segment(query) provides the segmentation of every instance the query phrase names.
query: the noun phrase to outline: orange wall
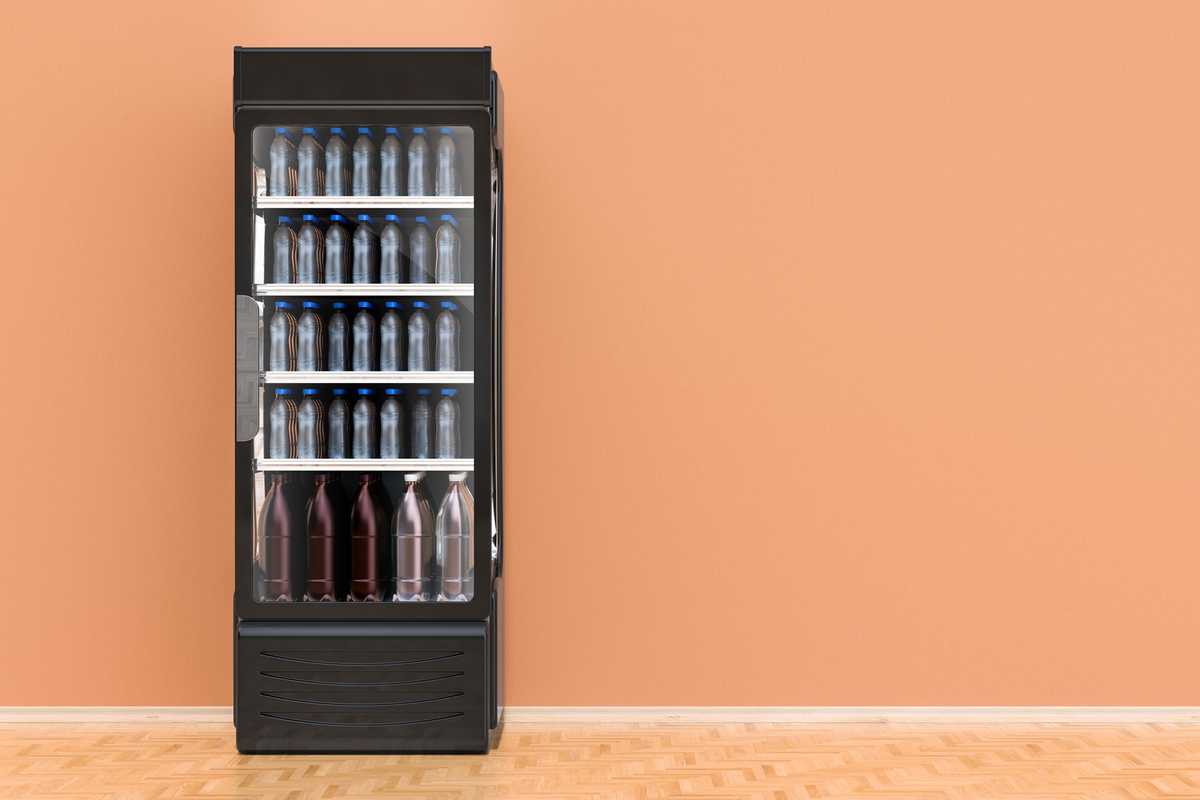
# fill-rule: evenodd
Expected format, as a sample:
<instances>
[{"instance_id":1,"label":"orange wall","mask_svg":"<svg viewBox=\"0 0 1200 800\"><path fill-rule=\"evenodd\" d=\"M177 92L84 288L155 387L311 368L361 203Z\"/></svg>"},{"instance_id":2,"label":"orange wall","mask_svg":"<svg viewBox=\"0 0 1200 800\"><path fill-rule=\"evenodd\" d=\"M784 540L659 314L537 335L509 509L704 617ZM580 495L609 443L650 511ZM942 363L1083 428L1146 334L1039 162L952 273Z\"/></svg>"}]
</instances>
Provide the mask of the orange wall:
<instances>
[{"instance_id":1,"label":"orange wall","mask_svg":"<svg viewBox=\"0 0 1200 800\"><path fill-rule=\"evenodd\" d=\"M1200 213L1199 8L1190 4L731 3L515 2L195 3L193 14L150 0L87 5L19 4L5 11L4 248L3 528L0 704L228 704L231 695L232 237L231 46L492 44L507 87L510 228L507 684L511 704L1200 704L1197 475L1200 470Z\"/></svg>"}]
</instances>

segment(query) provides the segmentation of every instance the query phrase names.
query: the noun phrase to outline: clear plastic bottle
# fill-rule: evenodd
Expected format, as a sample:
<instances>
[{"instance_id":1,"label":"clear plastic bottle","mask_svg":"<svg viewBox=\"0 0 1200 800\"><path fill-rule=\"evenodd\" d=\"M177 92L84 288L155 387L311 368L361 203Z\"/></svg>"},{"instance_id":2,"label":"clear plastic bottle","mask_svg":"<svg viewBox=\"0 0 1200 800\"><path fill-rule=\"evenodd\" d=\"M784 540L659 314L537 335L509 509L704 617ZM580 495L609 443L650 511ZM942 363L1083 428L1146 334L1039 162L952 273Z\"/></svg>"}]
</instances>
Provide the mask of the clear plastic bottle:
<instances>
[{"instance_id":1,"label":"clear plastic bottle","mask_svg":"<svg viewBox=\"0 0 1200 800\"><path fill-rule=\"evenodd\" d=\"M443 214L435 235L436 247L436 283L461 283L461 240L457 229L459 224L452 214Z\"/></svg>"},{"instance_id":2,"label":"clear plastic bottle","mask_svg":"<svg viewBox=\"0 0 1200 800\"><path fill-rule=\"evenodd\" d=\"M313 301L303 301L303 310L297 322L297 337L298 341L296 365L297 371L321 371L325 369L325 332L320 313L320 303Z\"/></svg>"},{"instance_id":3,"label":"clear plastic bottle","mask_svg":"<svg viewBox=\"0 0 1200 800\"><path fill-rule=\"evenodd\" d=\"M379 282L379 240L370 225L371 221L370 216L366 214L360 214L356 217L359 223L355 230L353 237L353 251L352 282L356 284L371 284Z\"/></svg>"},{"instance_id":4,"label":"clear plastic bottle","mask_svg":"<svg viewBox=\"0 0 1200 800\"><path fill-rule=\"evenodd\" d=\"M325 250L325 282L329 284L341 284L350 283L349 279L352 247L350 235L345 227L346 219L340 214L330 214L330 224L325 234L324 246Z\"/></svg>"},{"instance_id":5,"label":"clear plastic bottle","mask_svg":"<svg viewBox=\"0 0 1200 800\"><path fill-rule=\"evenodd\" d=\"M276 301L270 324L270 346L268 363L270 371L294 371L296 367L297 347L297 321L292 312L292 303L285 301Z\"/></svg>"},{"instance_id":6,"label":"clear plastic bottle","mask_svg":"<svg viewBox=\"0 0 1200 800\"><path fill-rule=\"evenodd\" d=\"M272 236L273 254L272 282L279 284L295 283L297 271L297 237L290 217L285 215L279 217Z\"/></svg>"},{"instance_id":7,"label":"clear plastic bottle","mask_svg":"<svg viewBox=\"0 0 1200 800\"><path fill-rule=\"evenodd\" d=\"M379 321L379 337L380 347L379 370L384 371L398 371L403 369L402 352L402 347L404 324L401 314L402 304L392 299L384 302L385 310Z\"/></svg>"},{"instance_id":8,"label":"clear plastic bottle","mask_svg":"<svg viewBox=\"0 0 1200 800\"><path fill-rule=\"evenodd\" d=\"M297 149L298 177L298 194L304 196L319 196L324 194L324 184L325 158L324 149L316 138L316 130L312 127L303 127L302 136Z\"/></svg>"},{"instance_id":9,"label":"clear plastic bottle","mask_svg":"<svg viewBox=\"0 0 1200 800\"><path fill-rule=\"evenodd\" d=\"M326 457L326 423L324 405L319 395L321 390L309 387L302 390L303 399L299 405L297 415L298 440L297 445L297 457L303 459L318 459Z\"/></svg>"},{"instance_id":10,"label":"clear plastic bottle","mask_svg":"<svg viewBox=\"0 0 1200 800\"><path fill-rule=\"evenodd\" d=\"M457 399L458 389L444 388L440 392L441 396L437 403L435 410L435 458L455 459L459 457L460 449L460 407Z\"/></svg>"},{"instance_id":11,"label":"clear plastic bottle","mask_svg":"<svg viewBox=\"0 0 1200 800\"><path fill-rule=\"evenodd\" d=\"M439 133L436 146L436 157L435 188L437 196L455 196L459 194L459 186L456 147L450 127L441 127Z\"/></svg>"},{"instance_id":12,"label":"clear plastic bottle","mask_svg":"<svg viewBox=\"0 0 1200 800\"><path fill-rule=\"evenodd\" d=\"M409 282L416 284L434 283L434 266L435 258L433 238L428 225L428 218L423 215L419 215L414 218L416 224L410 234L409 243L410 266L409 275Z\"/></svg>"},{"instance_id":13,"label":"clear plastic bottle","mask_svg":"<svg viewBox=\"0 0 1200 800\"><path fill-rule=\"evenodd\" d=\"M286 196L297 195L297 150L291 135L285 127L277 127L269 151L269 191L271 196Z\"/></svg>"},{"instance_id":14,"label":"clear plastic bottle","mask_svg":"<svg viewBox=\"0 0 1200 800\"><path fill-rule=\"evenodd\" d=\"M254 547L255 596L261 602L287 602L297 600L303 590L304 572L304 522L300 513L301 499L298 495L298 486L288 473L274 473L269 476L270 483L264 498L255 534Z\"/></svg>"},{"instance_id":15,"label":"clear plastic bottle","mask_svg":"<svg viewBox=\"0 0 1200 800\"><path fill-rule=\"evenodd\" d=\"M353 147L353 171L352 188L354 196L370 196L379 194L378 174L376 165L377 161L377 153L370 128L366 127L358 127L358 134Z\"/></svg>"},{"instance_id":16,"label":"clear plastic bottle","mask_svg":"<svg viewBox=\"0 0 1200 800\"><path fill-rule=\"evenodd\" d=\"M348 321L344 311L346 303L337 301L331 304L333 311L328 323L328 339L327 366L329 371L350 371L350 338Z\"/></svg>"},{"instance_id":17,"label":"clear plastic bottle","mask_svg":"<svg viewBox=\"0 0 1200 800\"><path fill-rule=\"evenodd\" d=\"M410 457L416 459L427 459L432 458L432 411L430 403L431 389L426 387L421 387L416 389L414 398L410 412L411 433L409 442L411 452Z\"/></svg>"},{"instance_id":18,"label":"clear plastic bottle","mask_svg":"<svg viewBox=\"0 0 1200 800\"><path fill-rule=\"evenodd\" d=\"M435 532L432 506L424 485L424 472L404 474L405 485L404 494L397 505L392 524L393 550L395 557L394 572L396 577L394 601L432 601L436 595L435 580Z\"/></svg>"},{"instance_id":19,"label":"clear plastic bottle","mask_svg":"<svg viewBox=\"0 0 1200 800\"><path fill-rule=\"evenodd\" d=\"M297 450L297 405L293 397L293 391L289 388L275 388L274 393L275 397L270 410L270 423L268 454L271 459L295 458Z\"/></svg>"},{"instance_id":20,"label":"clear plastic bottle","mask_svg":"<svg viewBox=\"0 0 1200 800\"><path fill-rule=\"evenodd\" d=\"M368 459L378 457L378 419L373 399L374 389L362 387L357 390L358 398L354 406L352 417L353 436L352 441L352 453L354 459Z\"/></svg>"},{"instance_id":21,"label":"clear plastic bottle","mask_svg":"<svg viewBox=\"0 0 1200 800\"><path fill-rule=\"evenodd\" d=\"M386 284L396 284L403 283L406 272L407 250L406 238L399 223L399 217L395 214L390 213L385 215L385 222L381 229L379 238L380 246L380 282Z\"/></svg>"},{"instance_id":22,"label":"clear plastic bottle","mask_svg":"<svg viewBox=\"0 0 1200 800\"><path fill-rule=\"evenodd\" d=\"M457 304L452 301L445 300L440 303L442 309L438 314L435 321L436 340L435 357L435 370L440 371L454 371L462 369L461 364L461 332L459 320L456 313L458 308Z\"/></svg>"},{"instance_id":23,"label":"clear plastic bottle","mask_svg":"<svg viewBox=\"0 0 1200 800\"><path fill-rule=\"evenodd\" d=\"M408 149L408 195L413 196L426 196L432 194L431 168L429 148L424 127L413 127Z\"/></svg>"},{"instance_id":24,"label":"clear plastic bottle","mask_svg":"<svg viewBox=\"0 0 1200 800\"><path fill-rule=\"evenodd\" d=\"M324 238L319 225L319 218L312 214L303 214L302 224L296 236L296 283L320 283L324 281Z\"/></svg>"},{"instance_id":25,"label":"clear plastic bottle","mask_svg":"<svg viewBox=\"0 0 1200 800\"><path fill-rule=\"evenodd\" d=\"M389 387L384 390L385 398L380 408L379 422L380 434L380 458L395 459L402 458L405 450L404 441L403 406L402 399L405 390L395 387Z\"/></svg>"},{"instance_id":26,"label":"clear plastic bottle","mask_svg":"<svg viewBox=\"0 0 1200 800\"><path fill-rule=\"evenodd\" d=\"M388 126L385 130L385 137L380 146L380 195L385 196L398 196L405 194L405 174L403 168L404 149L399 139L399 134L397 128Z\"/></svg>"},{"instance_id":27,"label":"clear plastic bottle","mask_svg":"<svg viewBox=\"0 0 1200 800\"><path fill-rule=\"evenodd\" d=\"M450 484L440 506L435 523L436 555L437 571L440 577L440 588L438 599L445 601L469 601L474 595L474 500L466 484L467 473L452 473L449 477Z\"/></svg>"},{"instance_id":28,"label":"clear plastic bottle","mask_svg":"<svg viewBox=\"0 0 1200 800\"><path fill-rule=\"evenodd\" d=\"M427 312L428 302L419 300L412 303L413 310L409 317L407 325L408 339L408 371L428 371L432 369L432 340L429 317Z\"/></svg>"},{"instance_id":29,"label":"clear plastic bottle","mask_svg":"<svg viewBox=\"0 0 1200 800\"><path fill-rule=\"evenodd\" d=\"M328 458L343 459L347 457L347 446L350 440L349 411L346 401L347 390L342 387L337 387L331 390L333 395L328 412L328 436L327 440Z\"/></svg>"},{"instance_id":30,"label":"clear plastic bottle","mask_svg":"<svg viewBox=\"0 0 1200 800\"><path fill-rule=\"evenodd\" d=\"M349 194L350 184L349 176L350 156L349 148L345 139L343 129L339 127L331 127L330 136L325 148L326 168L326 196L344 196Z\"/></svg>"},{"instance_id":31,"label":"clear plastic bottle","mask_svg":"<svg viewBox=\"0 0 1200 800\"><path fill-rule=\"evenodd\" d=\"M377 336L376 325L372 312L372 304L368 301L359 301L357 305L359 309L354 318L353 325L352 371L372 371L377 369Z\"/></svg>"}]
</instances>

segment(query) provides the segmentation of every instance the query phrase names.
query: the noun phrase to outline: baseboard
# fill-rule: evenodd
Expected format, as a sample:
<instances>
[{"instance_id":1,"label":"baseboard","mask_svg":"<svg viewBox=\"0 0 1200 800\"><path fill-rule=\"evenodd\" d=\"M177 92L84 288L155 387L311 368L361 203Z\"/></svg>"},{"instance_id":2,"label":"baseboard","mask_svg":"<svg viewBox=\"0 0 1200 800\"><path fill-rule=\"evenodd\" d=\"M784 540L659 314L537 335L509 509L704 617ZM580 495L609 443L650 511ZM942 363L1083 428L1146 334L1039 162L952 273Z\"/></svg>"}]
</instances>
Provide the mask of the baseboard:
<instances>
[{"instance_id":1,"label":"baseboard","mask_svg":"<svg viewBox=\"0 0 1200 800\"><path fill-rule=\"evenodd\" d=\"M999 723L1031 723L1188 722L1200 723L1200 707L1045 706L1016 707L910 706L832 707L772 706L768 707L714 706L687 707L671 706L509 706L504 709L505 723L544 723L549 724L631 722L690 724L695 723L935 723L958 724L966 722ZM0 723L147 723L230 724L232 716L229 706L185 707L49 707L0 707Z\"/></svg>"}]
</instances>

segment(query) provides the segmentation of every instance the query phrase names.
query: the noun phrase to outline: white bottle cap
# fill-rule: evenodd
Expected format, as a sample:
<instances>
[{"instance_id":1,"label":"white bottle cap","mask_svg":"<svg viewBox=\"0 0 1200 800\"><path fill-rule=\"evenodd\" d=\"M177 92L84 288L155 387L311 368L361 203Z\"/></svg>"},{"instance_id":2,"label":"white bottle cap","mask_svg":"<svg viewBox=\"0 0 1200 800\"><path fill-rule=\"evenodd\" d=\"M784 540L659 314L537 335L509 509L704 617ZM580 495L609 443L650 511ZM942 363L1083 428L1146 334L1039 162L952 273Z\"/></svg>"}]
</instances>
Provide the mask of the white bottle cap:
<instances>
[{"instance_id":1,"label":"white bottle cap","mask_svg":"<svg viewBox=\"0 0 1200 800\"><path fill-rule=\"evenodd\" d=\"M449 481L454 482L461 482L466 480L467 474L466 472L460 472L458 473L451 473L449 476Z\"/></svg>"},{"instance_id":2,"label":"white bottle cap","mask_svg":"<svg viewBox=\"0 0 1200 800\"><path fill-rule=\"evenodd\" d=\"M403 477L406 482L416 482L422 480L425 476L426 472L417 472L413 473L405 473Z\"/></svg>"}]
</instances>

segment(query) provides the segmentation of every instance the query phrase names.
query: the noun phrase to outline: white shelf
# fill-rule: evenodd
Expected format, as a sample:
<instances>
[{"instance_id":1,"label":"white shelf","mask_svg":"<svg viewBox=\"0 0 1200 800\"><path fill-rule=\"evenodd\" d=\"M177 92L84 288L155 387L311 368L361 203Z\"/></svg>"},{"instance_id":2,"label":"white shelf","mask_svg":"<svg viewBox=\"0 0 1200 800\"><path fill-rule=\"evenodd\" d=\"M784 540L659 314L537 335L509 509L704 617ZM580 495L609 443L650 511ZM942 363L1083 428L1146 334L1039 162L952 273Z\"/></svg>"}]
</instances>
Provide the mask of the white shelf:
<instances>
[{"instance_id":1,"label":"white shelf","mask_svg":"<svg viewBox=\"0 0 1200 800\"><path fill-rule=\"evenodd\" d=\"M337 471L370 472L382 471L429 472L472 472L474 468L474 459L281 459L260 458L256 460L256 471L281 472L287 471L306 472L328 472Z\"/></svg>"},{"instance_id":2,"label":"white shelf","mask_svg":"<svg viewBox=\"0 0 1200 800\"><path fill-rule=\"evenodd\" d=\"M289 371L265 371L263 375L263 382L269 384L472 384L474 372L468 371Z\"/></svg>"},{"instance_id":3,"label":"white shelf","mask_svg":"<svg viewBox=\"0 0 1200 800\"><path fill-rule=\"evenodd\" d=\"M335 211L343 209L405 209L428 210L453 209L473 209L473 196L264 196L255 197L256 206L262 210L299 210L326 209Z\"/></svg>"},{"instance_id":4,"label":"white shelf","mask_svg":"<svg viewBox=\"0 0 1200 800\"><path fill-rule=\"evenodd\" d=\"M268 283L255 285L256 295L263 297L375 297L379 296L388 297L412 296L416 297L457 296L473 297L475 285L466 283L456 284L305 284L278 284Z\"/></svg>"}]
</instances>

